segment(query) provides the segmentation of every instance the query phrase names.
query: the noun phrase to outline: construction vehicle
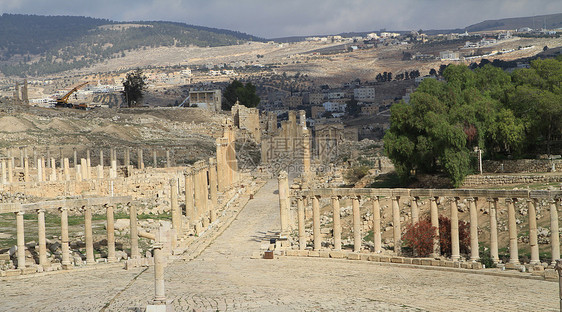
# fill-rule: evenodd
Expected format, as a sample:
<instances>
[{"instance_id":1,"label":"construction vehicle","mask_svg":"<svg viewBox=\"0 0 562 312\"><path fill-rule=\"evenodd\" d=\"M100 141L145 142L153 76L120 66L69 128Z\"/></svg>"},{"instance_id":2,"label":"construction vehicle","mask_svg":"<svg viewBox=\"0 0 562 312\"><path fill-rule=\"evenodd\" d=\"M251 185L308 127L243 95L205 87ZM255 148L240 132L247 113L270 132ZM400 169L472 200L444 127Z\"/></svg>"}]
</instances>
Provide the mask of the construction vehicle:
<instances>
[{"instance_id":1,"label":"construction vehicle","mask_svg":"<svg viewBox=\"0 0 562 312\"><path fill-rule=\"evenodd\" d=\"M90 82L85 82L80 84L72 89L62 97L57 99L55 105L55 107L65 107L70 108L87 109L87 104L79 104L75 105L68 102L69 97L75 92L82 87L88 84Z\"/></svg>"}]
</instances>

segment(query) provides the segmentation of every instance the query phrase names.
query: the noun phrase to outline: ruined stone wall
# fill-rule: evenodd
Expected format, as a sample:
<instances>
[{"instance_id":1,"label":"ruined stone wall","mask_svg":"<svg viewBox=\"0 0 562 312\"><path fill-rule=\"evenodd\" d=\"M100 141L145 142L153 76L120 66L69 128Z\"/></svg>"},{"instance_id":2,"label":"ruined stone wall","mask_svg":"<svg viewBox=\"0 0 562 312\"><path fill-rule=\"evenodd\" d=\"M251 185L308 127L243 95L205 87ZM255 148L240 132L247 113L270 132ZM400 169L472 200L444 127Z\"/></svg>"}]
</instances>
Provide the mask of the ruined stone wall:
<instances>
[{"instance_id":1,"label":"ruined stone wall","mask_svg":"<svg viewBox=\"0 0 562 312\"><path fill-rule=\"evenodd\" d=\"M548 183L562 182L562 174L558 175L548 175L531 174L527 175L471 175L466 177L463 183L463 187L469 187L483 185L498 185L521 184Z\"/></svg>"},{"instance_id":2,"label":"ruined stone wall","mask_svg":"<svg viewBox=\"0 0 562 312\"><path fill-rule=\"evenodd\" d=\"M552 172L553 165L557 171L562 171L562 159L551 160L545 159L521 159L517 160L506 160L502 161L484 160L483 163L483 171L491 173L529 173L548 172Z\"/></svg>"},{"instance_id":3,"label":"ruined stone wall","mask_svg":"<svg viewBox=\"0 0 562 312\"><path fill-rule=\"evenodd\" d=\"M237 128L241 130L242 134L250 137L258 143L262 142L261 141L261 132L259 110L255 108L248 108L243 105L237 104L232 107L231 111L234 124Z\"/></svg>"}]
</instances>

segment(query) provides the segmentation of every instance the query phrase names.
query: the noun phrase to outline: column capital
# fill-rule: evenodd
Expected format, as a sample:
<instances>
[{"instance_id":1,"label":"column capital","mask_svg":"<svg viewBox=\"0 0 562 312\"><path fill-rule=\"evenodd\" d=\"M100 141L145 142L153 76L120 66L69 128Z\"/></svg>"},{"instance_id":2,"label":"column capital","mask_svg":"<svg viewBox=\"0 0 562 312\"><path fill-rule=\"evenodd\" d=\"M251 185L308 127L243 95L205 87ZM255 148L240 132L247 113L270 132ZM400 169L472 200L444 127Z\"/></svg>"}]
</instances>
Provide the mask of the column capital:
<instances>
[{"instance_id":1,"label":"column capital","mask_svg":"<svg viewBox=\"0 0 562 312\"><path fill-rule=\"evenodd\" d=\"M68 207L62 206L63 207L58 207L58 210L62 212L65 211L69 210L68 209Z\"/></svg>"},{"instance_id":2,"label":"column capital","mask_svg":"<svg viewBox=\"0 0 562 312\"><path fill-rule=\"evenodd\" d=\"M17 214L15 215L23 215L26 213L22 210L18 211L13 213Z\"/></svg>"},{"instance_id":3,"label":"column capital","mask_svg":"<svg viewBox=\"0 0 562 312\"><path fill-rule=\"evenodd\" d=\"M416 201L420 199L420 197L418 196L412 196L411 199L412 200Z\"/></svg>"},{"instance_id":4,"label":"column capital","mask_svg":"<svg viewBox=\"0 0 562 312\"><path fill-rule=\"evenodd\" d=\"M333 195L332 194L331 199L335 199L339 200L340 198L341 197L337 195Z\"/></svg>"},{"instance_id":5,"label":"column capital","mask_svg":"<svg viewBox=\"0 0 562 312\"><path fill-rule=\"evenodd\" d=\"M526 198L526 200L528 203L531 202L535 202L538 200L535 198Z\"/></svg>"},{"instance_id":6,"label":"column capital","mask_svg":"<svg viewBox=\"0 0 562 312\"><path fill-rule=\"evenodd\" d=\"M438 199L438 197L436 196L432 197L429 197L429 200L433 202L437 201Z\"/></svg>"},{"instance_id":7,"label":"column capital","mask_svg":"<svg viewBox=\"0 0 562 312\"><path fill-rule=\"evenodd\" d=\"M399 200L400 198L400 196L393 196L392 195L391 200Z\"/></svg>"},{"instance_id":8,"label":"column capital","mask_svg":"<svg viewBox=\"0 0 562 312\"><path fill-rule=\"evenodd\" d=\"M500 200L497 198L487 198L487 200L486 198L487 202L492 203L496 203Z\"/></svg>"},{"instance_id":9,"label":"column capital","mask_svg":"<svg viewBox=\"0 0 562 312\"><path fill-rule=\"evenodd\" d=\"M45 213L46 210L43 208L38 208L36 209L36 213L39 213L37 214L41 213Z\"/></svg>"},{"instance_id":10,"label":"column capital","mask_svg":"<svg viewBox=\"0 0 562 312\"><path fill-rule=\"evenodd\" d=\"M467 197L466 200L470 202L473 202L477 200L479 198L475 197Z\"/></svg>"},{"instance_id":11,"label":"column capital","mask_svg":"<svg viewBox=\"0 0 562 312\"><path fill-rule=\"evenodd\" d=\"M163 243L157 242L159 243L154 243L152 247L154 248L152 249L163 249L164 245Z\"/></svg>"},{"instance_id":12,"label":"column capital","mask_svg":"<svg viewBox=\"0 0 562 312\"><path fill-rule=\"evenodd\" d=\"M508 203L513 203L517 201L517 199L515 198L505 198L505 202Z\"/></svg>"}]
</instances>

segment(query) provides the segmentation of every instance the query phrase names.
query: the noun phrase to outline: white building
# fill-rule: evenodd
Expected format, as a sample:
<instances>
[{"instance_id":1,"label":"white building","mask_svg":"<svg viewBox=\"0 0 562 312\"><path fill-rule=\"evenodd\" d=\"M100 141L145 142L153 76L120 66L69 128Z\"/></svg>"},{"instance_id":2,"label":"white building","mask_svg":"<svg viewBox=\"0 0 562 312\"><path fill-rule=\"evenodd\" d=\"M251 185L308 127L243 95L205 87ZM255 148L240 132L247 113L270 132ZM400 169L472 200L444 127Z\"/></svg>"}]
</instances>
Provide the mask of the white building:
<instances>
[{"instance_id":1,"label":"white building","mask_svg":"<svg viewBox=\"0 0 562 312\"><path fill-rule=\"evenodd\" d=\"M332 112L345 112L347 105L346 103L345 103L326 102L321 105L324 107L325 111Z\"/></svg>"},{"instance_id":2,"label":"white building","mask_svg":"<svg viewBox=\"0 0 562 312\"><path fill-rule=\"evenodd\" d=\"M449 51L444 51L440 52L440 59L443 60L459 60L460 56L459 52Z\"/></svg>"},{"instance_id":3,"label":"white building","mask_svg":"<svg viewBox=\"0 0 562 312\"><path fill-rule=\"evenodd\" d=\"M362 88L358 88L354 89L354 96L355 100L365 102L374 102L375 98L375 88L373 87L364 87Z\"/></svg>"}]
</instances>

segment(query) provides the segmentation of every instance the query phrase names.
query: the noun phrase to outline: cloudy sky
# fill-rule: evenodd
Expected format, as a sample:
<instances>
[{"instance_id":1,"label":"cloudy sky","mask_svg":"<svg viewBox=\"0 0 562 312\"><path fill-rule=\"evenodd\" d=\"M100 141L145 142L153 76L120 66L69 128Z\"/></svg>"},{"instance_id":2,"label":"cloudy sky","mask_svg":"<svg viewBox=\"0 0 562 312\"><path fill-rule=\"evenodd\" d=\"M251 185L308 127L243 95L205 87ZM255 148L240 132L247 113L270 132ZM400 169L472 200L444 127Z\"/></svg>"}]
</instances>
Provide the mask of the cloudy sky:
<instances>
[{"instance_id":1,"label":"cloudy sky","mask_svg":"<svg viewBox=\"0 0 562 312\"><path fill-rule=\"evenodd\" d=\"M368 0L170 0L0 0L0 13L13 13L51 15L77 15L111 19L117 21L152 20L162 20L184 22L190 24L235 30L266 38L303 35L330 34L346 32L379 30L383 28L395 30L461 28L488 19L494 19L558 13L562 13L562 0L394 0L390 1Z\"/></svg>"}]
</instances>

